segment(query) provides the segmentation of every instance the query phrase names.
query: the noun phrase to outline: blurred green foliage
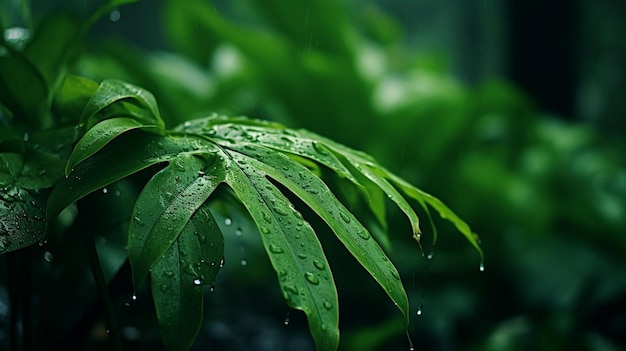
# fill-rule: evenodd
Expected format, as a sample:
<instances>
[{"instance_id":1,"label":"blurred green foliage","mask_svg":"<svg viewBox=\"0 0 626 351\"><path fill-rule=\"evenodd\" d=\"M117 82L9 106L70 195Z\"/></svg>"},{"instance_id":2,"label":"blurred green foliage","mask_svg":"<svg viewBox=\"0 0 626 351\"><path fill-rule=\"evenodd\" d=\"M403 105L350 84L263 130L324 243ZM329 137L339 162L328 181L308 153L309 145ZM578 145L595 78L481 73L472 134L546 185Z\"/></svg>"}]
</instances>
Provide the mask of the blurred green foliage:
<instances>
[{"instance_id":1,"label":"blurred green foliage","mask_svg":"<svg viewBox=\"0 0 626 351\"><path fill-rule=\"evenodd\" d=\"M150 7L150 21L157 23L168 51L154 51L112 36L96 41L74 66L74 70L93 79L120 78L152 90L168 120L179 124L188 116L214 112L246 115L279 121L291 127L304 127L369 153L399 175L437 195L459 213L480 234L486 255L484 273L478 271L473 250L443 234L436 247L424 247L428 257L416 257L407 240L395 242L393 255L408 286L413 314L410 334L418 350L618 350L626 347L626 235L626 147L622 131L603 132L588 124L565 122L546 113L513 84L495 78L468 87L451 74L444 55L413 51L405 45L401 24L371 4L360 8L349 2L325 1L280 2L243 1L233 5L221 2L162 0L159 8L148 2L128 7L131 14ZM301 332L306 328L297 315L287 315L290 325L275 327L285 316L274 313L284 302L274 298L265 281L272 271L253 237L245 234L245 219L236 222L244 231L239 244L226 248L226 259L247 264L226 266L243 279L228 281L207 298L207 321L217 316L230 324L209 323L202 329L198 344L233 350L256 349L310 349L310 343ZM358 275L337 283L342 306L342 350L383 350L407 348L404 332L391 303L377 303L383 296L373 285L361 284ZM390 231L407 230L401 213L390 212ZM354 273L354 262L335 258L330 264ZM254 302L229 291L253 290L259 294ZM136 22L123 8L120 21ZM328 253L338 249L322 240ZM110 30L121 23L102 25ZM443 225L441 231L453 230Z\"/></svg>"}]
</instances>

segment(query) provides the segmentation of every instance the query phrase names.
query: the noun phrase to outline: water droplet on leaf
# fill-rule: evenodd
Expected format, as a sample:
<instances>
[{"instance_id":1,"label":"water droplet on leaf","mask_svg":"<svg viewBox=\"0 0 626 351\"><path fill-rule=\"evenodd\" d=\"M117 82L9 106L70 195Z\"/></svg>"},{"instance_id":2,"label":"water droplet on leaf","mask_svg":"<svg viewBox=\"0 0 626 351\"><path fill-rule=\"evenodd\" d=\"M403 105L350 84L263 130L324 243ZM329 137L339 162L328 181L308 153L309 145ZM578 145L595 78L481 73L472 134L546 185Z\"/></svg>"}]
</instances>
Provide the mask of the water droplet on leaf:
<instances>
[{"instance_id":1,"label":"water droplet on leaf","mask_svg":"<svg viewBox=\"0 0 626 351\"><path fill-rule=\"evenodd\" d=\"M316 268L320 270L324 270L325 268L325 264L323 262L316 260L314 260L313 263Z\"/></svg>"},{"instance_id":2,"label":"water droplet on leaf","mask_svg":"<svg viewBox=\"0 0 626 351\"><path fill-rule=\"evenodd\" d=\"M318 285L319 283L319 281L317 277L312 273L308 272L304 274L306 280L310 283L314 285Z\"/></svg>"}]
</instances>

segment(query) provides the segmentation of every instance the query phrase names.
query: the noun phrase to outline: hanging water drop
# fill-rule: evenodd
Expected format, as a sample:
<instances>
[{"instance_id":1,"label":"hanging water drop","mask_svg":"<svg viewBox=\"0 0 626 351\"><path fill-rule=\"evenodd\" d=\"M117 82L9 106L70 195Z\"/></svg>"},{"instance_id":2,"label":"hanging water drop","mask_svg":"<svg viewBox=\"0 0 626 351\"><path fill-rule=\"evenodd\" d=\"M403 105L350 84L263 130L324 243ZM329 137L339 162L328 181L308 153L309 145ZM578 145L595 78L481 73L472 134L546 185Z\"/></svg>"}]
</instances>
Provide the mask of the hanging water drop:
<instances>
[{"instance_id":1,"label":"hanging water drop","mask_svg":"<svg viewBox=\"0 0 626 351\"><path fill-rule=\"evenodd\" d=\"M203 281L199 278L195 278L193 281L193 285L198 286L200 286L202 282Z\"/></svg>"},{"instance_id":2,"label":"hanging water drop","mask_svg":"<svg viewBox=\"0 0 626 351\"><path fill-rule=\"evenodd\" d=\"M482 272L486 271L485 270L484 262L482 261L481 261L479 266L479 270Z\"/></svg>"},{"instance_id":3,"label":"hanging water drop","mask_svg":"<svg viewBox=\"0 0 626 351\"><path fill-rule=\"evenodd\" d=\"M108 192L108 190L106 187L102 189L102 192L105 194L109 193Z\"/></svg>"},{"instance_id":4,"label":"hanging water drop","mask_svg":"<svg viewBox=\"0 0 626 351\"><path fill-rule=\"evenodd\" d=\"M432 260L434 255L434 251L433 253L432 251L428 253L426 257L428 260Z\"/></svg>"}]
</instances>

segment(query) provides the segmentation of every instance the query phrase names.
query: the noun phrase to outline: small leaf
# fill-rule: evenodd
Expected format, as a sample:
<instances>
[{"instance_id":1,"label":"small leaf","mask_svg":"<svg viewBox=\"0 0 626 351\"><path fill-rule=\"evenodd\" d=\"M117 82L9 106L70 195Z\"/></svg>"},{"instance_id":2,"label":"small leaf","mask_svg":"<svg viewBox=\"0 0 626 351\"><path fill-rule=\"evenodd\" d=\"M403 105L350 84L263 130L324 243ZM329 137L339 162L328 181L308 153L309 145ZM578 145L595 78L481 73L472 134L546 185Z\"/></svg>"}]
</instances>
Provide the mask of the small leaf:
<instances>
[{"instance_id":1,"label":"small leaf","mask_svg":"<svg viewBox=\"0 0 626 351\"><path fill-rule=\"evenodd\" d=\"M138 113L132 114L140 119L143 124L155 124L164 127L164 124L161 118L155 98L151 93L144 89L122 81L114 80L105 80L100 85L85 107L81 119L88 129L104 118L99 118L96 114L117 102L128 100L138 104L138 106L147 110L150 114L142 114ZM133 112L128 107L124 109L126 114Z\"/></svg>"},{"instance_id":2,"label":"small leaf","mask_svg":"<svg viewBox=\"0 0 626 351\"><path fill-rule=\"evenodd\" d=\"M133 220L129 228L128 253L133 275L133 281L135 288L139 286L150 269L168 249L183 230L194 213L207 199L215 189L225 178L223 164L217 160L215 165L207 165L200 157L192 156L179 156L165 168L156 174L145 186L138 198L133 211Z\"/></svg>"},{"instance_id":3,"label":"small leaf","mask_svg":"<svg viewBox=\"0 0 626 351\"><path fill-rule=\"evenodd\" d=\"M161 258L154 265L150 270L152 295L166 350L186 350L190 348L202 324L203 308L203 286L212 284L220 267L219 263L223 257L224 242L222 234L207 206L203 205L196 211L178 237Z\"/></svg>"},{"instance_id":4,"label":"small leaf","mask_svg":"<svg viewBox=\"0 0 626 351\"><path fill-rule=\"evenodd\" d=\"M65 171L66 174L79 163L93 155L101 149L108 143L118 136L133 129L138 129L157 132L163 131L162 127L155 125L145 125L133 119L120 117L105 120L97 124L87 131L77 144L74 149L67 163Z\"/></svg>"}]
</instances>

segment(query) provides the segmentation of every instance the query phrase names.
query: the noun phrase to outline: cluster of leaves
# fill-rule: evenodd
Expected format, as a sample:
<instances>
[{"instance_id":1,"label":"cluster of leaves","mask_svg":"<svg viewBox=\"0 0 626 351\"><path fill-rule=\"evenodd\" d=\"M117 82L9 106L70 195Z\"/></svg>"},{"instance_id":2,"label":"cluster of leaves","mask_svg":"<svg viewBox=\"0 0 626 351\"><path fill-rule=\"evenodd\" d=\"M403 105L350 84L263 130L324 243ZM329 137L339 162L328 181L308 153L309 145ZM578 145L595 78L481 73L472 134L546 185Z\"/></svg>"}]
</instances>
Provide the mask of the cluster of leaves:
<instances>
[{"instance_id":1,"label":"cluster of leaves","mask_svg":"<svg viewBox=\"0 0 626 351\"><path fill-rule=\"evenodd\" d=\"M0 69L0 100L2 111L0 142L0 183L2 190L0 221L0 252L4 253L28 247L43 240L46 227L50 230L57 216L67 207L99 189L139 172L150 176L135 202L128 231L128 255L135 289L149 276L152 295L166 349L189 349L198 332L202 318L203 287L212 284L223 260L224 238L215 220L211 204L219 187L241 202L258 228L264 248L277 275L283 296L289 306L303 311L308 318L310 331L319 350L335 350L339 342L337 291L329 263L315 231L290 198L297 197L326 223L349 252L382 288L403 314L406 326L409 318L408 299L397 270L383 249L389 241L385 234L376 232L375 237L335 194L352 187L361 195L353 200L365 202L381 227L386 228L386 201L394 203L409 219L414 239L420 243L419 220L412 206L418 204L429 216L429 207L453 224L480 253L476 237L466 224L437 199L419 190L379 165L369 156L307 131L289 129L280 124L244 118L231 118L217 115L188 121L168 130L151 93L134 85L116 80L105 80L99 84L88 79L66 74L68 64L77 56L82 37L89 26L65 14L52 14L40 23L32 37L4 35ZM323 179L328 171L347 181L339 188L331 188ZM126 1L110 1L98 14L104 13Z\"/></svg>"},{"instance_id":2,"label":"cluster of leaves","mask_svg":"<svg viewBox=\"0 0 626 351\"><path fill-rule=\"evenodd\" d=\"M599 334L607 344L620 322L610 327L588 326L595 313L620 303L624 285L619 269L605 269L617 261L622 268L625 255L626 195L623 140L609 138L589 125L567 123L541 112L525 94L508 82L489 80L471 88L450 74L444 63L454 58L407 49L400 24L372 6L353 6L330 1L280 3L278 7L259 0L247 0L232 6L226 3L165 0L163 28L171 40L167 44L177 50L175 55L139 50L121 41L109 41L99 47L96 55L82 57L80 68L89 76L122 78L149 88L158 98L163 112L170 116L179 111L211 110L272 117L292 126L300 126L367 151L398 174L433 191L462 214L481 235L493 262L484 274L485 284L476 284L461 267L474 258L471 251L454 245L452 250L442 250L447 240L441 240L432 268L438 275L454 278L430 283L426 312L421 317L423 323L412 331L423 342L430 342L433 349L460 348L466 344L499 350L517 347L522 338L550 343L591 344ZM356 323L351 324L344 318L343 340L355 341L344 346L350 350L376 349L403 332L382 327L394 324L376 316L373 328L363 328L358 317L358 303L353 301ZM413 252L394 245L395 264L404 275L423 276L410 259ZM391 231L403 214L389 211ZM355 289L346 293L367 300L368 292ZM562 308L563 299L574 291L579 295ZM587 262L577 270L562 262ZM462 31L462 22L449 24L450 30ZM589 306L588 314L581 315L581 305ZM564 317L571 322L565 328L559 323Z\"/></svg>"}]
</instances>

